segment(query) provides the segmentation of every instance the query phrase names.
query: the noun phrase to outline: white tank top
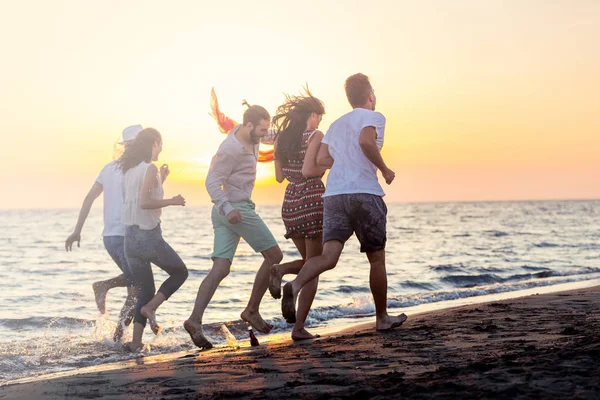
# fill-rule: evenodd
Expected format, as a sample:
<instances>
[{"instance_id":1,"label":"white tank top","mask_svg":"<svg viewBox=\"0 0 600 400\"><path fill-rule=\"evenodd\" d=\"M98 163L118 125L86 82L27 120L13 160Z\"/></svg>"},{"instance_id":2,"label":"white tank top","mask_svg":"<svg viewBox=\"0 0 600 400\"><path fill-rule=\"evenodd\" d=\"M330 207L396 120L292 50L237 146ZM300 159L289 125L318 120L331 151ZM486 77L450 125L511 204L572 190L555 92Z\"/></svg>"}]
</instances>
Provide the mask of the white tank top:
<instances>
[{"instance_id":1,"label":"white tank top","mask_svg":"<svg viewBox=\"0 0 600 400\"><path fill-rule=\"evenodd\" d=\"M135 167L128 170L123 177L123 193L124 201L121 218L121 222L127 226L131 226L136 225L145 230L149 230L153 229L160 223L161 209L142 209L140 206L140 193L147 170L152 163L142 162ZM151 198L161 200L164 195L160 173L157 173L155 186L151 191Z\"/></svg>"}]
</instances>

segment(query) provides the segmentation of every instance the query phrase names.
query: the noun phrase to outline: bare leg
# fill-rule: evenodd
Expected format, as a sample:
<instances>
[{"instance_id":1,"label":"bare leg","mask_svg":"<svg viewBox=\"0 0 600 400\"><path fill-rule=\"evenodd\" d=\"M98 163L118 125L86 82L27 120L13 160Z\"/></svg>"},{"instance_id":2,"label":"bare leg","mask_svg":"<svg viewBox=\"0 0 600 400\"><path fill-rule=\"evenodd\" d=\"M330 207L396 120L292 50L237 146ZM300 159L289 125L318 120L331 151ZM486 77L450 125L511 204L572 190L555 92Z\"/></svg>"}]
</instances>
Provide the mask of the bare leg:
<instances>
[{"instance_id":1,"label":"bare leg","mask_svg":"<svg viewBox=\"0 0 600 400\"><path fill-rule=\"evenodd\" d=\"M281 282L284 275L291 274L297 275L304 264L306 260L306 245L304 239L291 238L302 256L302 260L296 260L281 264L274 264L270 269L269 291L273 298L277 299L281 298Z\"/></svg>"},{"instance_id":2,"label":"bare leg","mask_svg":"<svg viewBox=\"0 0 600 400\"><path fill-rule=\"evenodd\" d=\"M161 329L157 323L155 313L158 308L166 299L165 295L159 291L147 304L142 307L140 311L143 316L147 318L153 333L157 335Z\"/></svg>"},{"instance_id":3,"label":"bare leg","mask_svg":"<svg viewBox=\"0 0 600 400\"><path fill-rule=\"evenodd\" d=\"M101 314L104 314L106 311L106 296L108 291L113 288L118 287L123 287L128 286L124 275L122 274L118 276L104 281L100 281L93 283L93 289L97 306Z\"/></svg>"},{"instance_id":4,"label":"bare leg","mask_svg":"<svg viewBox=\"0 0 600 400\"><path fill-rule=\"evenodd\" d=\"M316 278L322 273L335 267L344 246L340 241L332 240L325 243L322 255L309 259L303 267L295 279L284 286L283 290L282 309L282 313L287 322L296 322L295 308L296 299L301 289L309 282Z\"/></svg>"},{"instance_id":5,"label":"bare leg","mask_svg":"<svg viewBox=\"0 0 600 400\"><path fill-rule=\"evenodd\" d=\"M298 340L311 339L315 337L305 329L305 322L309 312L317 290L318 282L318 276L305 285L300 292L298 302L297 318L291 334L293 340ZM315 239L305 239L306 257L308 259L321 255L323 248L320 237Z\"/></svg>"},{"instance_id":6,"label":"bare leg","mask_svg":"<svg viewBox=\"0 0 600 400\"><path fill-rule=\"evenodd\" d=\"M184 327L190 335L192 340L196 346L206 349L211 348L212 344L205 338L202 328L202 321L204 312L220 283L230 272L231 261L229 259L215 258L213 264L212 268L201 284L198 291L197 296L192 313L188 319L184 322Z\"/></svg>"},{"instance_id":7,"label":"bare leg","mask_svg":"<svg viewBox=\"0 0 600 400\"><path fill-rule=\"evenodd\" d=\"M376 312L376 330L382 331L392 329L401 325L407 318L405 314L401 314L398 316L389 316L387 312L387 278L385 260L385 250L382 250L366 254L371 265L370 274L370 287L374 300Z\"/></svg>"},{"instance_id":8,"label":"bare leg","mask_svg":"<svg viewBox=\"0 0 600 400\"><path fill-rule=\"evenodd\" d=\"M138 294L138 289L135 287L128 287L128 294L120 313L118 322L113 338L114 341L121 341L125 328L130 324L132 320Z\"/></svg>"},{"instance_id":9,"label":"bare leg","mask_svg":"<svg viewBox=\"0 0 600 400\"><path fill-rule=\"evenodd\" d=\"M301 269L305 262L303 259L302 259L280 264L275 264L271 266L270 271L269 291L272 297L276 299L281 298L281 283L283 276L288 274L292 274L296 275Z\"/></svg>"},{"instance_id":10,"label":"bare leg","mask_svg":"<svg viewBox=\"0 0 600 400\"><path fill-rule=\"evenodd\" d=\"M123 347L131 352L137 351L143 347L142 339L144 327L141 323L134 323L134 324L132 341Z\"/></svg>"},{"instance_id":11,"label":"bare leg","mask_svg":"<svg viewBox=\"0 0 600 400\"><path fill-rule=\"evenodd\" d=\"M256 330L263 333L268 333L273 327L265 322L260 315L259 310L260 303L269 285L270 269L272 265L278 263L282 260L283 256L279 246L275 246L263 252L264 260L256 275L251 294L247 307L241 314L241 318L250 324Z\"/></svg>"}]
</instances>

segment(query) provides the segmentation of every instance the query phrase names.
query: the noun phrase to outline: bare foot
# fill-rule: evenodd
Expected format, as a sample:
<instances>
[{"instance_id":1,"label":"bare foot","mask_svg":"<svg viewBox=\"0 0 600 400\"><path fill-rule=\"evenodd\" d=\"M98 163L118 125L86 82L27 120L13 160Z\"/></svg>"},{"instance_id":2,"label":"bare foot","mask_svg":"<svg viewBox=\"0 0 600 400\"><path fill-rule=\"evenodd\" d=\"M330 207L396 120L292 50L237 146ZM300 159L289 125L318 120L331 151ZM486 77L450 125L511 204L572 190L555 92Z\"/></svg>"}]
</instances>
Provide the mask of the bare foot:
<instances>
[{"instance_id":1,"label":"bare foot","mask_svg":"<svg viewBox=\"0 0 600 400\"><path fill-rule=\"evenodd\" d=\"M291 282L289 282L283 287L282 310L282 314L285 319L288 323L296 323L296 314L295 305L296 299L293 292L293 288Z\"/></svg>"},{"instance_id":2,"label":"bare foot","mask_svg":"<svg viewBox=\"0 0 600 400\"><path fill-rule=\"evenodd\" d=\"M108 290L105 285L101 282L96 282L92 284L97 306L101 314L105 314L106 310L106 297Z\"/></svg>"},{"instance_id":3,"label":"bare foot","mask_svg":"<svg viewBox=\"0 0 600 400\"><path fill-rule=\"evenodd\" d=\"M269 291L272 297L276 299L281 298L281 283L283 275L279 271L279 264L275 264L270 267L270 272Z\"/></svg>"},{"instance_id":4,"label":"bare foot","mask_svg":"<svg viewBox=\"0 0 600 400\"><path fill-rule=\"evenodd\" d=\"M211 342L207 340L203 333L202 324L195 323L189 320L186 320L183 325L185 329L189 334L194 344L201 349L207 350L212 348L213 346Z\"/></svg>"},{"instance_id":5,"label":"bare foot","mask_svg":"<svg viewBox=\"0 0 600 400\"><path fill-rule=\"evenodd\" d=\"M138 345L136 345L132 342L128 342L122 346L123 351L128 352L134 353L139 351L143 349L144 345L145 344L141 343Z\"/></svg>"},{"instance_id":6,"label":"bare foot","mask_svg":"<svg viewBox=\"0 0 600 400\"><path fill-rule=\"evenodd\" d=\"M262 319L261 315L257 312L251 312L246 309L240 315L241 319L250 324L253 328L262 333L269 333L273 327L273 326L267 323Z\"/></svg>"},{"instance_id":7,"label":"bare foot","mask_svg":"<svg viewBox=\"0 0 600 400\"><path fill-rule=\"evenodd\" d=\"M305 328L303 328L299 330L292 330L291 336L294 341L305 340L318 338L321 336L317 334L315 335L310 334Z\"/></svg>"},{"instance_id":8,"label":"bare foot","mask_svg":"<svg viewBox=\"0 0 600 400\"><path fill-rule=\"evenodd\" d=\"M141 308L140 312L143 316L147 318L151 328L152 332L156 335L160 334L161 329L159 325L157 323L155 314L155 310L152 309L146 306L145 306Z\"/></svg>"},{"instance_id":9,"label":"bare foot","mask_svg":"<svg viewBox=\"0 0 600 400\"><path fill-rule=\"evenodd\" d=\"M381 320L376 320L376 331L388 331L400 326L407 320L407 316L403 313L397 316L388 316Z\"/></svg>"}]
</instances>

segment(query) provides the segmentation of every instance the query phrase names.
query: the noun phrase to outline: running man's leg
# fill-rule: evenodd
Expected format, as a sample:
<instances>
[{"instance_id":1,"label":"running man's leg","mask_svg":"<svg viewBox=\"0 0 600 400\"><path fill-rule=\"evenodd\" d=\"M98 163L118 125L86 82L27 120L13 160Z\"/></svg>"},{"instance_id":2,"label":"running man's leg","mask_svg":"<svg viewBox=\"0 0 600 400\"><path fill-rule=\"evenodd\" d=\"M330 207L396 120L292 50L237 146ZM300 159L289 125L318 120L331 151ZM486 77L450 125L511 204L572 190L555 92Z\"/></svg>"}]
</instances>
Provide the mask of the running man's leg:
<instances>
[{"instance_id":1,"label":"running man's leg","mask_svg":"<svg viewBox=\"0 0 600 400\"><path fill-rule=\"evenodd\" d=\"M352 195L353 200L357 205L355 214L356 218L352 220L354 230L361 245L361 252L366 253L370 264L370 275L369 282L376 310L376 330L388 330L400 326L407 318L404 313L397 316L389 316L387 312L387 278L385 256L385 248L387 239L386 230L387 208L383 199L379 196L368 194Z\"/></svg>"},{"instance_id":2,"label":"running man's leg","mask_svg":"<svg viewBox=\"0 0 600 400\"><path fill-rule=\"evenodd\" d=\"M229 274L231 265L238 245L240 240L240 236L229 228L229 224L225 216L219 215L215 206L213 208L211 217L214 231L214 242L212 258L213 262L212 268L204 279L199 287L193 310L190 316L184 323L184 327L189 334L194 344L198 347L204 349L212 348L212 344L208 341L203 332L202 326L203 316L206 309L217 289L221 281Z\"/></svg>"},{"instance_id":3,"label":"running man's leg","mask_svg":"<svg viewBox=\"0 0 600 400\"><path fill-rule=\"evenodd\" d=\"M184 322L184 327L190 335L193 342L197 347L207 349L212 348L212 344L206 338L203 332L202 325L203 315L207 307L221 282L230 272L231 261L227 258L215 258L213 264L212 268L202 282L199 288L192 313L188 319Z\"/></svg>"},{"instance_id":4,"label":"running man's leg","mask_svg":"<svg viewBox=\"0 0 600 400\"><path fill-rule=\"evenodd\" d=\"M385 250L380 250L375 252L366 253L370 263L370 277L369 282L374 301L376 312L376 330L381 331L389 330L400 326L408 317L403 313L397 316L389 316L387 312L387 277L385 259Z\"/></svg>"},{"instance_id":5,"label":"running man's leg","mask_svg":"<svg viewBox=\"0 0 600 400\"><path fill-rule=\"evenodd\" d=\"M258 332L267 333L272 329L272 326L266 323L260 315L259 310L260 303L269 285L270 273L271 266L282 261L283 255L273 235L259 215L255 211L254 202L235 203L235 208L240 211L242 218L242 222L235 224L228 224L228 228L234 231L240 236L252 247L254 251L263 255L264 259L257 272L248 304L246 308L241 314L241 318L252 325Z\"/></svg>"},{"instance_id":6,"label":"running man's leg","mask_svg":"<svg viewBox=\"0 0 600 400\"><path fill-rule=\"evenodd\" d=\"M296 321L295 309L296 299L301 289L309 282L316 278L322 273L335 267L343 249L345 242L352 236L353 232L351 221L352 210L348 210L348 203L346 195L337 195L324 198L323 239L324 244L322 255L309 259L303 267L296 278L284 286L282 304L282 313L287 322L292 323Z\"/></svg>"},{"instance_id":7,"label":"running man's leg","mask_svg":"<svg viewBox=\"0 0 600 400\"><path fill-rule=\"evenodd\" d=\"M278 245L261 252L263 254L264 260L257 272L248 304L246 308L241 314L242 319L252 325L253 328L263 333L268 333L272 328L272 326L264 321L259 312L260 303L269 285L270 271L271 266L280 262L283 257L281 250Z\"/></svg>"},{"instance_id":8,"label":"running man's leg","mask_svg":"<svg viewBox=\"0 0 600 400\"><path fill-rule=\"evenodd\" d=\"M302 288L314 279L319 277L320 274L335 267L343 249L344 244L336 240L330 240L324 244L322 255L310 258L302 268L295 279L287 284L283 287L282 306L282 313L287 322L292 323L296 322L296 311L295 309L296 299Z\"/></svg>"}]
</instances>

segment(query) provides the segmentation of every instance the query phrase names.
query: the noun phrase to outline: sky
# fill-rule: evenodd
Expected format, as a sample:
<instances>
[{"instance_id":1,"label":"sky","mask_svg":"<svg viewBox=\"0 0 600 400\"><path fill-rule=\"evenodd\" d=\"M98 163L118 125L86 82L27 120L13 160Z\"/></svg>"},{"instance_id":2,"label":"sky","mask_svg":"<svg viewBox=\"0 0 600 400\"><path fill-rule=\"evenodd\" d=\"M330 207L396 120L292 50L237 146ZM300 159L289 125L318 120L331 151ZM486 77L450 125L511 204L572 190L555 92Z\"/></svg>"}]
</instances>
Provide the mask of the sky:
<instances>
[{"instance_id":1,"label":"sky","mask_svg":"<svg viewBox=\"0 0 600 400\"><path fill-rule=\"evenodd\" d=\"M398 176L392 186L385 186L387 202L565 199L600 198L600 51L600 2L559 0L352 1L306 0L299 2L269 1L73 1L35 1L0 2L0 49L3 58L0 73L0 136L3 145L4 177L0 208L78 208L103 166L111 160L123 127L134 124L156 127L163 136L163 152L158 163L169 163L172 173L164 187L167 197L181 193L190 205L211 204L203 184L210 160L223 138L209 112L210 89L214 86L223 112L240 121L242 98L274 112L286 93L296 94L306 83L327 109L320 128L324 133L333 121L350 110L342 85L347 76L359 72L369 75L378 98L377 108L387 119L383 157ZM253 199L260 204L281 204L285 187L275 182L272 164L260 165Z\"/></svg>"}]
</instances>

